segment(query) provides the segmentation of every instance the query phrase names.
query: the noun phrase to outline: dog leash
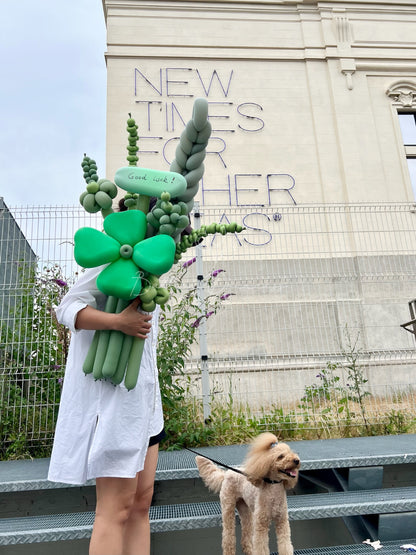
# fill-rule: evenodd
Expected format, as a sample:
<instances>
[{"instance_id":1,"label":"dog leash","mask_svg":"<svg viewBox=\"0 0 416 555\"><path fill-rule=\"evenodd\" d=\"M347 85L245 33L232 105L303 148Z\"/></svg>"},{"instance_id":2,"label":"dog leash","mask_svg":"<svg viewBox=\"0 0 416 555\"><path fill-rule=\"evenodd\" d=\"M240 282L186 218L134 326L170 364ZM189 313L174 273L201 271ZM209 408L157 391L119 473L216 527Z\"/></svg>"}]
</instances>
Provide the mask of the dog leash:
<instances>
[{"instance_id":1,"label":"dog leash","mask_svg":"<svg viewBox=\"0 0 416 555\"><path fill-rule=\"evenodd\" d=\"M230 466L224 463L207 456L207 455L198 452L190 448L186 447L185 448L185 449L199 456L201 456L207 459L216 464L221 466L226 469L231 470L244 476L247 477L247 476L244 472L239 469ZM272 484L278 484L282 482L284 480L271 480L271 479L267 477L263 477L262 479L265 483Z\"/></svg>"}]
</instances>

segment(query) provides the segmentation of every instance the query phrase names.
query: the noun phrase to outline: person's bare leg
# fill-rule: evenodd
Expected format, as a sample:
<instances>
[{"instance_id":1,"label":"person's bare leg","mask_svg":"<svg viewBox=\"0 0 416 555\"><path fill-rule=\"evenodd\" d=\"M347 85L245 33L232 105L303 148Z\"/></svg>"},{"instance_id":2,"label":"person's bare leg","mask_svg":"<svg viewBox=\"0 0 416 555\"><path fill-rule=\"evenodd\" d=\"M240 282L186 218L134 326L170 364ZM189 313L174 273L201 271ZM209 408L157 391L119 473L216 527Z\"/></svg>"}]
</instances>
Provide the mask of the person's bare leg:
<instances>
[{"instance_id":1,"label":"person's bare leg","mask_svg":"<svg viewBox=\"0 0 416 555\"><path fill-rule=\"evenodd\" d=\"M123 539L126 522L129 518L131 509L134 502L137 485L137 477L131 479L123 478L96 478L96 484L97 500L95 520L89 550L89 555L126 555L123 551Z\"/></svg>"},{"instance_id":2,"label":"person's bare leg","mask_svg":"<svg viewBox=\"0 0 416 555\"><path fill-rule=\"evenodd\" d=\"M158 444L150 446L147 453L143 470L137 474L137 486L134 501L130 511L130 516L124 528L124 534L123 555L150 555L150 533L149 510L151 504L153 493L155 475L158 457Z\"/></svg>"}]
</instances>

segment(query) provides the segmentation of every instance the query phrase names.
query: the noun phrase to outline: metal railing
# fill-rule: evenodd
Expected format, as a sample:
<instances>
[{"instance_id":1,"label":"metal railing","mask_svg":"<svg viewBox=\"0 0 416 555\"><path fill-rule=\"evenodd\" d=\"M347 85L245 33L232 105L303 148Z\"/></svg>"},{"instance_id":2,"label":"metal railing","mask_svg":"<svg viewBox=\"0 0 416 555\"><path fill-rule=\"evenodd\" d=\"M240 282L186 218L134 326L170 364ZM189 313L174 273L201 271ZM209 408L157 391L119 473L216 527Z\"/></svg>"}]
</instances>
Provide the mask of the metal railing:
<instances>
[{"instance_id":1,"label":"metal railing","mask_svg":"<svg viewBox=\"0 0 416 555\"><path fill-rule=\"evenodd\" d=\"M267 420L269 414L278 411L285 416L285 425L297 426L302 422L312 428L335 414L338 423L348 426L353 415L369 422L380 420L381 415L416 414L415 337L400 326L410 320L408 302L415 297L416 259L416 216L413 204L395 204L282 206L277 209L260 207L200 207L201 223L238 221L245 226L244 233L208 236L201 245L199 268L191 265L183 283L184 290L196 282L201 271L205 276L218 269L209 294L228 295L218 314L206 321L206 355L205 416L212 405L232 403L235 410ZM54 428L67 345L69 337L54 321L53 306L75 279L79 270L73 259L73 233L83 225L101 226L101 217L86 214L79 207L19 207L3 211L0 230L0 300L1 322L0 383L1 429L3 436L22 434L36 442L50 444ZM198 403L202 398L201 379L201 354L196 344L186 368L188 395ZM35 258L37 263L35 272L31 271Z\"/></svg>"}]
</instances>

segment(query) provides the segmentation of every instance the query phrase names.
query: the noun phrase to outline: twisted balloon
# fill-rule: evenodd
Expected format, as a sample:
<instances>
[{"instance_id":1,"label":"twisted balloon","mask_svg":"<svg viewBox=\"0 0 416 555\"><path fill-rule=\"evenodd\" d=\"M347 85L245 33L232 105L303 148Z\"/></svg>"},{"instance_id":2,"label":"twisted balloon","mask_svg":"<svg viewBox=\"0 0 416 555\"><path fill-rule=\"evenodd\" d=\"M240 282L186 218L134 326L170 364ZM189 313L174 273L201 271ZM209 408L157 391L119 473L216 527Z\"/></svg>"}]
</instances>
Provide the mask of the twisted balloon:
<instances>
[{"instance_id":1,"label":"twisted balloon","mask_svg":"<svg viewBox=\"0 0 416 555\"><path fill-rule=\"evenodd\" d=\"M199 183L204 173L204 166L203 162L206 155L206 148L213 128L208 120L208 101L204 98L197 98L194 102L192 118L187 124L180 137L180 141L176 149L175 158L170 166L170 171L178 173L184 176L187 183L187 187L184 193L178 196L177 200L187 203L188 213L190 213L194 204L194 198L198 191L199 187Z\"/></svg>"}]
</instances>

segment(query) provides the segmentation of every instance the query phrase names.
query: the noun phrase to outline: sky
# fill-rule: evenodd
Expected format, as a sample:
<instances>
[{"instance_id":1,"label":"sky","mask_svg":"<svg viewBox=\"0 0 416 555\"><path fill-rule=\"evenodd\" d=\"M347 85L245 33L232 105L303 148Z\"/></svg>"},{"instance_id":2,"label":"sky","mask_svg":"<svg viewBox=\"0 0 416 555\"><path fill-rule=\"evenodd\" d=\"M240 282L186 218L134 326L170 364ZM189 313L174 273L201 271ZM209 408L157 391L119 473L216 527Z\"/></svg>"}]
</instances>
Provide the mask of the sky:
<instances>
[{"instance_id":1,"label":"sky","mask_svg":"<svg viewBox=\"0 0 416 555\"><path fill-rule=\"evenodd\" d=\"M96 159L99 172L105 176L106 75L105 55L106 47L106 28L101 0L1 0L0 32L0 194L9 208L28 205L37 206L78 205L78 197L85 187L81 169L81 163L84 152Z\"/></svg>"}]
</instances>

